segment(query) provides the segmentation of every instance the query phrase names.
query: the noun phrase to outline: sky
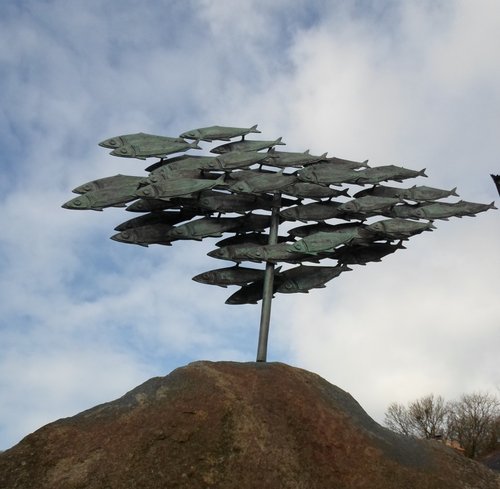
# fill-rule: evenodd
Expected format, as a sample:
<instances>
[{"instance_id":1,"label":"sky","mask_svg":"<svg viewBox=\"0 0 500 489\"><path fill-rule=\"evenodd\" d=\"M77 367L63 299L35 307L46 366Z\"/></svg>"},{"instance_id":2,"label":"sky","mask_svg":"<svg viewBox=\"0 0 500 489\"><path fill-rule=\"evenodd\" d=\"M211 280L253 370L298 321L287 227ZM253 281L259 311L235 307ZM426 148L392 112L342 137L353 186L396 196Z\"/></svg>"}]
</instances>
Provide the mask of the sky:
<instances>
[{"instance_id":1,"label":"sky","mask_svg":"<svg viewBox=\"0 0 500 489\"><path fill-rule=\"evenodd\" d=\"M282 137L287 151L303 151L369 162L373 166L394 164L427 172L409 183L457 190L463 200L485 203L500 200L489 174L500 174L500 4L495 0L324 1L320 0L165 0L161 1L113 0L19 0L0 4L0 204L2 228L0 235L0 450L7 449L41 426L116 398L150 378L198 360L252 362L256 355L260 310L257 305L230 306L223 303L234 290L192 282L192 276L226 264L205 256L217 239L146 248L110 241L114 226L133 216L119 208L82 212L60 208L74 196L70 190L85 182L117 173L146 176L145 161L113 157L96 143L113 136L138 132L175 136L194 128L215 125L249 127L257 123L264 139ZM492 210L477 216L436 222L437 229L412 238L404 249L378 263L357 267L309 294L277 295L272 306L268 359L312 371L352 394L371 417L382 423L386 406L434 393L451 400L476 390L500 395L500 303L498 299L500 212Z\"/></svg>"}]
</instances>

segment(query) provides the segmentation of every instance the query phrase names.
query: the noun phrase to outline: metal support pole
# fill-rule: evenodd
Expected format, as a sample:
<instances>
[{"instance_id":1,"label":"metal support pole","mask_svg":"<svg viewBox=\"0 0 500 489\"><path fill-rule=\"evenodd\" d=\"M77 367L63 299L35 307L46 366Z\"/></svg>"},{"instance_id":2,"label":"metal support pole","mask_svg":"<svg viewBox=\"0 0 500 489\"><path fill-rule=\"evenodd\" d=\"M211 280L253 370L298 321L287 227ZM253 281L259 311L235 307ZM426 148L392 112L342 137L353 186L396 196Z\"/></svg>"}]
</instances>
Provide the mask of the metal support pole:
<instances>
[{"instance_id":1,"label":"metal support pole","mask_svg":"<svg viewBox=\"0 0 500 489\"><path fill-rule=\"evenodd\" d=\"M257 362L266 362L267 356L267 345L268 341L271 307L274 279L274 263L266 262L266 267L263 288L263 300L262 304L257 357ZM272 245L277 243L279 220L279 210L281 206L281 192L275 192L273 196L273 200L270 231L268 244Z\"/></svg>"}]
</instances>

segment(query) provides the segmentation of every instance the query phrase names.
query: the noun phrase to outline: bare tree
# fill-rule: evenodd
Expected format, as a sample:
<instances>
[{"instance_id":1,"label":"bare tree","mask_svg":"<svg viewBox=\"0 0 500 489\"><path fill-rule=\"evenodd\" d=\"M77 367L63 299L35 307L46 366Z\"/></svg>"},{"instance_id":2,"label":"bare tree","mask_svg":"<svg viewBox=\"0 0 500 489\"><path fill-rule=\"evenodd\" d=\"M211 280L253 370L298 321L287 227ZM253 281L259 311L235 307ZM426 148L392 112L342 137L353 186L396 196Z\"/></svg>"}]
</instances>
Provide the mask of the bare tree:
<instances>
[{"instance_id":1,"label":"bare tree","mask_svg":"<svg viewBox=\"0 0 500 489\"><path fill-rule=\"evenodd\" d=\"M397 403L390 404L385 414L385 425L391 429L404 435L408 435L428 439L440 437L446 432L446 425L448 414L448 407L444 400L441 396L435 397L431 394L411 402L406 407Z\"/></svg>"},{"instance_id":2,"label":"bare tree","mask_svg":"<svg viewBox=\"0 0 500 489\"><path fill-rule=\"evenodd\" d=\"M462 396L459 401L456 401L450 404L450 413L448 425L448 436L458 441L464 450L465 455L471 458L474 458L488 451L495 442L498 435L498 421L500 414L500 402L495 396L485 393L475 393Z\"/></svg>"}]
</instances>

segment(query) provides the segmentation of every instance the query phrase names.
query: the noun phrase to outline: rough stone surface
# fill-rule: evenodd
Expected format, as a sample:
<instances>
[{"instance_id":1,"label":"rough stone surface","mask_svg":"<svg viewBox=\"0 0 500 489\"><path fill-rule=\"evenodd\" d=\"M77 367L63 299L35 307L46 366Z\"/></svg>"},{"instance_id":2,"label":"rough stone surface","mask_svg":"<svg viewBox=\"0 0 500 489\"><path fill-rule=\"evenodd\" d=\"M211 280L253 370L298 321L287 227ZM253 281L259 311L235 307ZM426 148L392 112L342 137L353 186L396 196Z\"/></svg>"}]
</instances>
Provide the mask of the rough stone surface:
<instances>
[{"instance_id":1,"label":"rough stone surface","mask_svg":"<svg viewBox=\"0 0 500 489\"><path fill-rule=\"evenodd\" d=\"M315 374L279 363L196 362L174 371L166 377L153 378L115 401L98 406L70 418L62 419L43 427L0 455L0 488L5 489L126 489L136 488L299 489L404 488L421 489L500 489L498 475L437 442L425 442L402 437L380 426L370 418L350 395Z\"/></svg>"}]
</instances>

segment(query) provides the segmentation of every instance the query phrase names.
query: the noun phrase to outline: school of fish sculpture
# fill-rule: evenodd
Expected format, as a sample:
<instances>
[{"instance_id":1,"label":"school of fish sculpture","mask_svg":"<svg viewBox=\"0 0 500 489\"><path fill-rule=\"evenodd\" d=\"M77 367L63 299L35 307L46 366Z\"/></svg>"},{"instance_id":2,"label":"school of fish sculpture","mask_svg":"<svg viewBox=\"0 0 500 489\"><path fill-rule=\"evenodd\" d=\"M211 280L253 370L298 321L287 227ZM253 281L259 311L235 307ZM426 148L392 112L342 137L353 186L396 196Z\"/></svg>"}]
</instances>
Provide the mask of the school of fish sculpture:
<instances>
[{"instance_id":1,"label":"school of fish sculpture","mask_svg":"<svg viewBox=\"0 0 500 489\"><path fill-rule=\"evenodd\" d=\"M312 289L325 287L328 282L357 265L380 261L387 256L405 248L402 243L418 234L435 229L435 222L453 217L472 216L496 208L493 202L489 204L448 200L458 196L455 188L448 190L419 185L397 187L381 184L387 181L403 182L408 179L426 177L425 170L413 170L396 165L368 166L368 160L358 161L305 152L277 151L277 147L285 144L280 137L273 139L246 139L246 135L262 133L255 125L249 127L211 126L189 130L177 136L162 136L139 132L111 137L97 144L110 150L113 156L139 159L160 158L146 167L144 176L118 174L90 181L72 189L77 196L62 205L66 209L99 210L109 207L124 207L127 211L141 214L116 226L112 241L142 246L159 245L168 246L188 240L200 240L228 235L207 256L236 263L231 266L204 272L192 278L195 282L223 287L236 286L241 288L226 300L226 304L254 304L263 299L265 278L271 266L273 279L270 294L308 293ZM203 150L199 143L228 142L210 149L210 154L190 154L189 150ZM287 236L278 236L277 227L285 222L290 228ZM243 262L266 263L266 269L241 266ZM500 195L500 175L492 175ZM318 265L323 260L336 261L335 265ZM303 221L305 225L290 227L291 221ZM284 270L276 264L293 265Z\"/></svg>"}]
</instances>

